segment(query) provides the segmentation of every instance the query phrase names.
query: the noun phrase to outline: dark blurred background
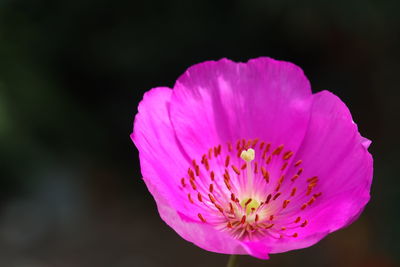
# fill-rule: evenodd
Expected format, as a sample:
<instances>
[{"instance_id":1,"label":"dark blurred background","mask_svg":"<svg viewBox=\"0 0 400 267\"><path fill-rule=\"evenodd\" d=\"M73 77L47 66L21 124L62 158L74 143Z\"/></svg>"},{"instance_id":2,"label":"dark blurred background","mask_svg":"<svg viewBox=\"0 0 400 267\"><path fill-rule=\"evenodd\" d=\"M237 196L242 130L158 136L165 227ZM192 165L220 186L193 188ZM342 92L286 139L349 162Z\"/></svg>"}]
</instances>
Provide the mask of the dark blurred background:
<instances>
[{"instance_id":1,"label":"dark blurred background","mask_svg":"<svg viewBox=\"0 0 400 267\"><path fill-rule=\"evenodd\" d=\"M345 0L327 1L247 0L225 1L138 1L72 0L66 1L0 0L0 267L45 267L224 266L228 256L206 252L183 240L159 218L154 202L141 179L137 152L129 138L137 105L145 91L157 86L173 86L176 79L187 67L202 61L227 57L236 61L246 61L252 57L267 56L293 62L302 67L311 82L314 92L327 89L338 95L349 106L362 134L374 141L370 148L375 160L375 170L371 201L358 221L349 227L331 235L313 247L272 256L268 262L246 257L241 258L243 266L398 266L400 254L400 189L398 163L399 158L400 36L400 1Z\"/></svg>"}]
</instances>

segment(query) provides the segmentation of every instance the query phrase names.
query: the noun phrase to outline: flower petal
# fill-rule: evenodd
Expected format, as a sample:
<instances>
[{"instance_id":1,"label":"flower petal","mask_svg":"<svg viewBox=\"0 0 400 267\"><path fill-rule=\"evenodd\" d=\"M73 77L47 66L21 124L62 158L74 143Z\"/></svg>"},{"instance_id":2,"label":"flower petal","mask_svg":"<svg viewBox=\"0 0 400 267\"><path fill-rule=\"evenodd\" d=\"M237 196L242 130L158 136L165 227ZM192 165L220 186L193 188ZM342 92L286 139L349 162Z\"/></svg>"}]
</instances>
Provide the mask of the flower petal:
<instances>
[{"instance_id":1,"label":"flower petal","mask_svg":"<svg viewBox=\"0 0 400 267\"><path fill-rule=\"evenodd\" d=\"M134 129L131 137L139 151L142 175L148 189L155 199L161 218L180 235L185 239L207 250L221 253L236 254L244 254L246 253L240 243L226 234L216 230L207 224L192 220L194 210L193 206L187 206L188 201L182 197L184 197L178 187L180 178L187 168L188 162L180 150L173 131L168 114L168 106L172 91L170 88L160 88L155 88L145 94L143 99L139 105L139 111L135 118Z\"/></svg>"},{"instance_id":2,"label":"flower petal","mask_svg":"<svg viewBox=\"0 0 400 267\"><path fill-rule=\"evenodd\" d=\"M357 218L368 201L372 177L372 158L368 151L364 140L358 132L356 124L352 120L351 115L346 106L339 98L327 91L323 91L314 96L312 112L308 130L303 142L297 153L296 157L303 160L304 171L302 175L303 188L306 188L306 179L318 175L319 181L314 193L323 192L315 203L305 209L301 216L309 219L306 227L298 229L299 237L285 243L277 243L272 250L273 253L283 252L292 249L301 248L311 245L321 239L325 235L349 224ZM303 238L307 242L298 242ZM300 184L302 179L297 179ZM305 201L299 199L296 201Z\"/></svg>"},{"instance_id":3,"label":"flower petal","mask_svg":"<svg viewBox=\"0 0 400 267\"><path fill-rule=\"evenodd\" d=\"M186 167L187 162L180 150L172 128L168 113L168 106L172 90L164 87L155 88L146 93L139 105L138 109L138 113L135 118L134 126L134 130L131 137L139 151L139 156L143 178L148 188L155 189L151 192L153 196L159 194L163 195L163 199L169 199L171 203L180 207L182 197L178 189L179 181ZM148 186L151 182L152 186Z\"/></svg>"},{"instance_id":4,"label":"flower petal","mask_svg":"<svg viewBox=\"0 0 400 267\"><path fill-rule=\"evenodd\" d=\"M312 99L309 82L300 68L288 62L278 61L268 58L257 58L245 63L236 63L226 59L205 62L189 68L178 80L174 87L171 103L171 119L178 138L182 145L191 157L197 157L213 146L229 141L234 142L239 139L259 138L277 145L284 144L294 152L303 139L309 118L309 113Z\"/></svg>"}]
</instances>

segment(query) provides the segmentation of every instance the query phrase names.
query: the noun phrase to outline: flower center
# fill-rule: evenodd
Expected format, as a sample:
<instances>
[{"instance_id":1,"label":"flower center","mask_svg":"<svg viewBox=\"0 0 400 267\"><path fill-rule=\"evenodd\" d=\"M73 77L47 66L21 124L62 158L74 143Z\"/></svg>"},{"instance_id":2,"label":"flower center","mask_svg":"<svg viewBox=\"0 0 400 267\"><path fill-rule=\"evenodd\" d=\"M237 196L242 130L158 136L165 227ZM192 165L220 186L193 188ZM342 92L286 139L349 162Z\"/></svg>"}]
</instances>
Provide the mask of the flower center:
<instances>
[{"instance_id":1,"label":"flower center","mask_svg":"<svg viewBox=\"0 0 400 267\"><path fill-rule=\"evenodd\" d=\"M236 141L236 148L229 141L226 146L219 145L211 148L201 157L200 164L194 159L188 169L187 176L181 178L180 189L187 195L189 206L188 211L196 214L200 222L209 224L222 231L228 232L234 237L241 240L253 240L268 236L273 238L298 237L297 228L306 226L308 222L305 218L304 210L315 203L322 193L315 193L318 183L318 177L314 176L309 178L301 177L303 172L302 160L296 158L291 150L284 151L284 144L274 147L270 144L265 142L258 142L258 139L242 140Z\"/></svg>"}]
</instances>

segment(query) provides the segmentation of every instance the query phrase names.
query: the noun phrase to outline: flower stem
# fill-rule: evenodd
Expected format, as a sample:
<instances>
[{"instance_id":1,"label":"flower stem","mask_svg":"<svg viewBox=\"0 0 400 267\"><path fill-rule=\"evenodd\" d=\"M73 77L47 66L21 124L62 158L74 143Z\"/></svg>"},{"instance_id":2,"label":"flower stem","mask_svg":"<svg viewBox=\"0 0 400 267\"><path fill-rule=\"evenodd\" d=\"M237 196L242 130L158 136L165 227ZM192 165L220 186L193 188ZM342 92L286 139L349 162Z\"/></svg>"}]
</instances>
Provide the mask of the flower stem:
<instances>
[{"instance_id":1,"label":"flower stem","mask_svg":"<svg viewBox=\"0 0 400 267\"><path fill-rule=\"evenodd\" d=\"M227 265L227 267L237 267L238 265L237 266L238 262L238 255L230 255Z\"/></svg>"}]
</instances>

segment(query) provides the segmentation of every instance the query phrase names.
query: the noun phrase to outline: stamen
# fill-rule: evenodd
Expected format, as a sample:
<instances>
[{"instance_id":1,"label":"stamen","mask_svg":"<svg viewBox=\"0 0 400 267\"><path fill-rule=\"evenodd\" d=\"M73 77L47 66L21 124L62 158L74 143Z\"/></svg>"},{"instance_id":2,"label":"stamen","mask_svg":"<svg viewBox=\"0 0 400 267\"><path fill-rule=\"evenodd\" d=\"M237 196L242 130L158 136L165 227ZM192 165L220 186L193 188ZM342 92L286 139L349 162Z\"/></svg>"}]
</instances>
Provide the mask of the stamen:
<instances>
[{"instance_id":1,"label":"stamen","mask_svg":"<svg viewBox=\"0 0 400 267\"><path fill-rule=\"evenodd\" d=\"M181 183L183 187L186 187L185 179L183 178L181 178Z\"/></svg>"},{"instance_id":2,"label":"stamen","mask_svg":"<svg viewBox=\"0 0 400 267\"><path fill-rule=\"evenodd\" d=\"M270 193L267 197L265 204L268 204L270 201L272 196Z\"/></svg>"},{"instance_id":3,"label":"stamen","mask_svg":"<svg viewBox=\"0 0 400 267\"><path fill-rule=\"evenodd\" d=\"M193 170L190 168L188 170L188 174L189 178L193 179L194 181L195 178Z\"/></svg>"},{"instance_id":4,"label":"stamen","mask_svg":"<svg viewBox=\"0 0 400 267\"><path fill-rule=\"evenodd\" d=\"M198 199L201 203L202 201L202 196L199 191L198 195Z\"/></svg>"},{"instance_id":5,"label":"stamen","mask_svg":"<svg viewBox=\"0 0 400 267\"><path fill-rule=\"evenodd\" d=\"M273 198L273 200L275 200L282 194L280 192L276 194Z\"/></svg>"},{"instance_id":6,"label":"stamen","mask_svg":"<svg viewBox=\"0 0 400 267\"><path fill-rule=\"evenodd\" d=\"M260 144L260 150L262 150L265 144L265 143L263 140Z\"/></svg>"},{"instance_id":7,"label":"stamen","mask_svg":"<svg viewBox=\"0 0 400 267\"><path fill-rule=\"evenodd\" d=\"M283 203L283 208L285 209L290 202L290 200L285 200Z\"/></svg>"},{"instance_id":8,"label":"stamen","mask_svg":"<svg viewBox=\"0 0 400 267\"><path fill-rule=\"evenodd\" d=\"M210 183L209 189L210 193L213 193L214 188L212 183L211 185Z\"/></svg>"},{"instance_id":9,"label":"stamen","mask_svg":"<svg viewBox=\"0 0 400 267\"><path fill-rule=\"evenodd\" d=\"M294 175L291 179L292 183L293 182L300 177L299 176L297 173L296 175Z\"/></svg>"},{"instance_id":10,"label":"stamen","mask_svg":"<svg viewBox=\"0 0 400 267\"><path fill-rule=\"evenodd\" d=\"M288 162L286 162L282 165L281 170L281 171L286 170L284 169L288 166Z\"/></svg>"},{"instance_id":11,"label":"stamen","mask_svg":"<svg viewBox=\"0 0 400 267\"><path fill-rule=\"evenodd\" d=\"M272 153L272 155L279 155L283 149L284 147L283 143L282 145L278 146Z\"/></svg>"},{"instance_id":12,"label":"stamen","mask_svg":"<svg viewBox=\"0 0 400 267\"><path fill-rule=\"evenodd\" d=\"M308 221L306 220L299 226L304 227L308 224Z\"/></svg>"},{"instance_id":13,"label":"stamen","mask_svg":"<svg viewBox=\"0 0 400 267\"><path fill-rule=\"evenodd\" d=\"M296 187L292 189L290 196L293 197L295 195L297 188Z\"/></svg>"},{"instance_id":14,"label":"stamen","mask_svg":"<svg viewBox=\"0 0 400 267\"><path fill-rule=\"evenodd\" d=\"M297 217L295 221L294 222L294 223L298 223L301 219L301 217Z\"/></svg>"},{"instance_id":15,"label":"stamen","mask_svg":"<svg viewBox=\"0 0 400 267\"><path fill-rule=\"evenodd\" d=\"M318 181L318 177L317 176L313 176L315 177L312 177L306 180L306 181L310 183L314 183L314 182Z\"/></svg>"},{"instance_id":16,"label":"stamen","mask_svg":"<svg viewBox=\"0 0 400 267\"><path fill-rule=\"evenodd\" d=\"M228 154L226 157L225 163L225 167L228 167L229 165L230 157Z\"/></svg>"},{"instance_id":17,"label":"stamen","mask_svg":"<svg viewBox=\"0 0 400 267\"><path fill-rule=\"evenodd\" d=\"M235 165L231 165L232 168L237 175L240 175L240 171L239 170Z\"/></svg>"},{"instance_id":18,"label":"stamen","mask_svg":"<svg viewBox=\"0 0 400 267\"><path fill-rule=\"evenodd\" d=\"M284 153L286 154L283 155L283 159L286 160L290 159L293 155L294 153L292 151L288 151Z\"/></svg>"},{"instance_id":19,"label":"stamen","mask_svg":"<svg viewBox=\"0 0 400 267\"><path fill-rule=\"evenodd\" d=\"M202 215L203 214L198 213L198 216L200 220L204 223L206 223L206 221Z\"/></svg>"},{"instance_id":20,"label":"stamen","mask_svg":"<svg viewBox=\"0 0 400 267\"><path fill-rule=\"evenodd\" d=\"M243 224L245 223L246 219L246 215L243 215L243 216L240 223Z\"/></svg>"},{"instance_id":21,"label":"stamen","mask_svg":"<svg viewBox=\"0 0 400 267\"><path fill-rule=\"evenodd\" d=\"M298 233L295 233L291 236L295 238L298 237Z\"/></svg>"},{"instance_id":22,"label":"stamen","mask_svg":"<svg viewBox=\"0 0 400 267\"><path fill-rule=\"evenodd\" d=\"M267 183L269 183L269 174L267 170L263 167L261 167L262 174Z\"/></svg>"},{"instance_id":23,"label":"stamen","mask_svg":"<svg viewBox=\"0 0 400 267\"><path fill-rule=\"evenodd\" d=\"M194 202L191 197L191 195L192 194L188 193L188 198L190 203L194 204Z\"/></svg>"},{"instance_id":24,"label":"stamen","mask_svg":"<svg viewBox=\"0 0 400 267\"><path fill-rule=\"evenodd\" d=\"M213 204L217 202L216 201L213 195L212 194L208 194L210 200Z\"/></svg>"},{"instance_id":25,"label":"stamen","mask_svg":"<svg viewBox=\"0 0 400 267\"><path fill-rule=\"evenodd\" d=\"M193 189L193 190L197 190L197 187L195 183L194 179L189 179L189 181Z\"/></svg>"},{"instance_id":26,"label":"stamen","mask_svg":"<svg viewBox=\"0 0 400 267\"><path fill-rule=\"evenodd\" d=\"M302 162L302 160L298 160L294 165L296 167L298 167Z\"/></svg>"}]
</instances>

